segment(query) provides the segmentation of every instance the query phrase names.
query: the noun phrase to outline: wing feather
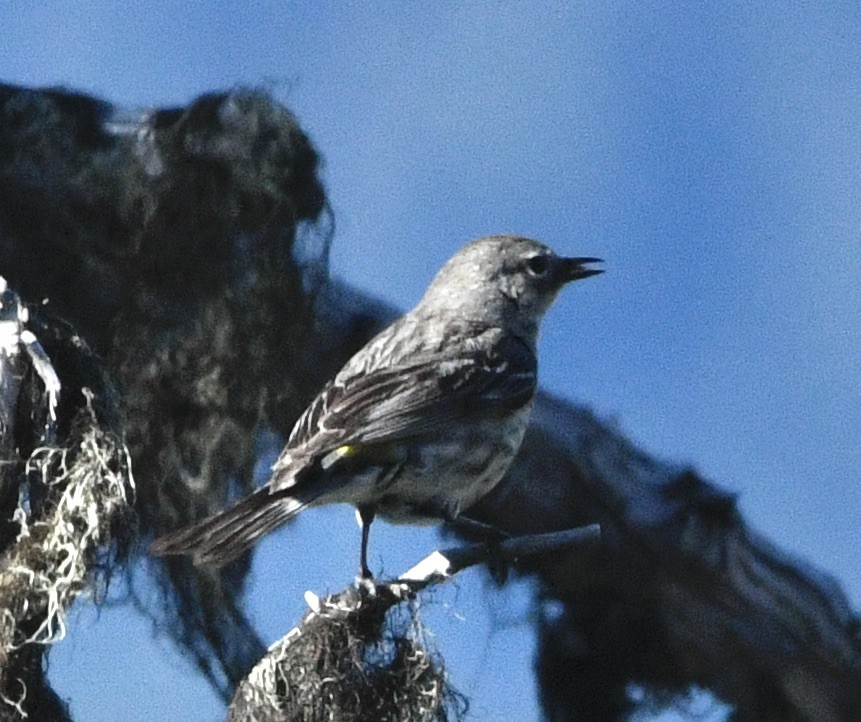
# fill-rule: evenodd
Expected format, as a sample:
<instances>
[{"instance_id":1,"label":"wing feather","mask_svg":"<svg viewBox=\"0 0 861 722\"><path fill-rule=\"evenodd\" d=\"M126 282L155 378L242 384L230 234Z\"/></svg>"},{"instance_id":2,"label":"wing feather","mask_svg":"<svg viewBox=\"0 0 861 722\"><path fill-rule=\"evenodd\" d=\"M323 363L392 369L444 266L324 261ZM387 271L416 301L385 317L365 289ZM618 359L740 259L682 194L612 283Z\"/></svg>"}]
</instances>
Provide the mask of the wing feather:
<instances>
[{"instance_id":1,"label":"wing feather","mask_svg":"<svg viewBox=\"0 0 861 722\"><path fill-rule=\"evenodd\" d=\"M495 330L490 343L464 343L448 347L441 353L426 353L410 362L384 366L344 379L338 376L325 387L296 423L288 444L274 468L276 472L293 465L300 457L305 464L310 458L317 458L342 445L391 443L444 429L455 420L488 418L521 408L533 399L537 381L537 361L533 350L519 339ZM276 473L275 478L288 476Z\"/></svg>"}]
</instances>

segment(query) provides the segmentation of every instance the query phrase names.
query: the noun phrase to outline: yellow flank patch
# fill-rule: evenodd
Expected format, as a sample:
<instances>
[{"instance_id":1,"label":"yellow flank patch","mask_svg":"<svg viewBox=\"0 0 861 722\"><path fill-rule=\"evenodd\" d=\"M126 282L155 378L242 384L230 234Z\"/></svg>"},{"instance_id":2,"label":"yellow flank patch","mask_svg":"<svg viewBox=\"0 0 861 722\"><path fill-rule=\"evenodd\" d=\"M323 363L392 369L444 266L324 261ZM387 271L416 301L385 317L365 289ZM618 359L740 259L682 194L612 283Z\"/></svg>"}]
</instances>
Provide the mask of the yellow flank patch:
<instances>
[{"instance_id":1,"label":"yellow flank patch","mask_svg":"<svg viewBox=\"0 0 861 722\"><path fill-rule=\"evenodd\" d=\"M347 444L335 448L322 457L321 466L324 471L328 470L341 460L351 458L358 457L372 464L387 464L402 461L403 447L390 444Z\"/></svg>"},{"instance_id":2,"label":"yellow flank patch","mask_svg":"<svg viewBox=\"0 0 861 722\"><path fill-rule=\"evenodd\" d=\"M340 460L346 458L357 455L363 449L358 445L343 445L336 448L324 456L321 460L321 465L323 470L327 470Z\"/></svg>"}]
</instances>

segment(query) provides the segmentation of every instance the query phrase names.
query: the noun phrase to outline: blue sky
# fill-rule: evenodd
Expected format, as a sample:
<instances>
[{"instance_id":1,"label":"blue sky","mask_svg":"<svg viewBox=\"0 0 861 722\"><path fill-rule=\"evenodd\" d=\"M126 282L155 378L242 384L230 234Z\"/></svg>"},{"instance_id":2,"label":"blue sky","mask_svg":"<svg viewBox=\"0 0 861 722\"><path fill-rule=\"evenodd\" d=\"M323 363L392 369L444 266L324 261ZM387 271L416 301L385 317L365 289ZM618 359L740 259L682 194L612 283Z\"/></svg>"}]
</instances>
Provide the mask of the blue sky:
<instances>
[{"instance_id":1,"label":"blue sky","mask_svg":"<svg viewBox=\"0 0 861 722\"><path fill-rule=\"evenodd\" d=\"M332 257L333 273L403 308L411 306L440 265L464 242L482 234L509 230L540 238L561 252L605 257L609 273L566 291L547 319L540 349L544 386L593 407L652 453L691 465L739 495L741 508L755 528L839 579L857 608L861 605L861 546L857 544L861 494L861 133L861 10L851 2L762 4L742 2L668 4L652 0L539 4L376 4L373 13L363 3L138 3L81 2L33 4L15 0L0 4L0 77L7 82L68 85L133 108L186 102L202 91L265 82L296 114L325 157L324 177L337 221ZM83 607L68 640L53 653L51 676L81 719L216 720L221 716L217 703L165 640L152 640L148 623L127 609L107 609L100 617ZM475 720L537 719L530 672L533 637L523 619L527 590L514 590L515 603L485 590L475 574L439 596L426 613L459 687L472 696ZM350 509L317 510L263 544L256 566L268 572L252 584L249 605L265 637L274 641L299 619L304 589L335 590L353 575L356 535ZM436 542L428 530L374 530L373 553L389 570L400 570ZM500 685L488 670L503 665L515 673Z\"/></svg>"}]
</instances>

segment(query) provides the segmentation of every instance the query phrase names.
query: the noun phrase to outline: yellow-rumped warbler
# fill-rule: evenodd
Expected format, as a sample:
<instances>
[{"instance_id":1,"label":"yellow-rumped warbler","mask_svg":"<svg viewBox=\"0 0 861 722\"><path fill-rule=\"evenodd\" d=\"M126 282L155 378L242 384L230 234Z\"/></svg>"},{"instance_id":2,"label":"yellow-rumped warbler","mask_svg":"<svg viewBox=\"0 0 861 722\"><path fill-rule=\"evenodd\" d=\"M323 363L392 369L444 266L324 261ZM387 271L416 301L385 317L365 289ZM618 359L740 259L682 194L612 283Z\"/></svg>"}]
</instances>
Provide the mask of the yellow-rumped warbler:
<instances>
[{"instance_id":1,"label":"yellow-rumped warbler","mask_svg":"<svg viewBox=\"0 0 861 722\"><path fill-rule=\"evenodd\" d=\"M270 483L220 514L155 540L150 550L157 555L192 553L195 564L226 564L265 534L309 506L343 502L356 506L362 526L360 574L371 577L367 562L368 529L376 514L395 522L423 524L454 519L494 487L505 474L521 444L530 414L537 376L536 342L539 322L564 284L602 272L586 265L601 261L594 258L562 258L534 240L508 235L486 237L466 245L443 266L416 307L382 331L348 361L299 418L274 468Z\"/></svg>"}]
</instances>

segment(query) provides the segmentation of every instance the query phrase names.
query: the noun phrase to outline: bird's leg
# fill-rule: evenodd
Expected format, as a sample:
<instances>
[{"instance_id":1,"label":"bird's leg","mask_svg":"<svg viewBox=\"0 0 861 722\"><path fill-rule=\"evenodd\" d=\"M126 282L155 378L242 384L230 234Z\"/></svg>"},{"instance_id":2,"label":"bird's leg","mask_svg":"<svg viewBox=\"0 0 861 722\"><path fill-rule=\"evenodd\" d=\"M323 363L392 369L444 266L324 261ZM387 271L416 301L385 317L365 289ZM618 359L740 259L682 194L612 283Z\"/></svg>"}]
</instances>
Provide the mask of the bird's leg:
<instances>
[{"instance_id":1,"label":"bird's leg","mask_svg":"<svg viewBox=\"0 0 861 722\"><path fill-rule=\"evenodd\" d=\"M488 553L487 567L491 575L498 585L502 587L508 576L508 565L499 550L500 544L512 535L495 525L479 521L461 512L460 504L452 498L434 498L413 509L417 516L435 517L446 522L455 530L467 537L476 537L487 547Z\"/></svg>"},{"instance_id":2,"label":"bird's leg","mask_svg":"<svg viewBox=\"0 0 861 722\"><path fill-rule=\"evenodd\" d=\"M509 565L503 558L499 551L500 544L512 535L495 525L485 523L461 514L451 519L450 523L454 529L468 537L475 536L482 539L488 551L487 569L498 586L502 586L508 578L509 570Z\"/></svg>"},{"instance_id":3,"label":"bird's leg","mask_svg":"<svg viewBox=\"0 0 861 722\"><path fill-rule=\"evenodd\" d=\"M476 537L486 545L488 552L488 559L487 566L490 573L499 586L503 585L508 576L508 565L499 552L499 545L512 535L502 529L494 525L479 521L461 513L459 504L451 503L447 500L433 500L426 508L428 512L445 520L456 530L468 538L471 536Z\"/></svg>"},{"instance_id":4,"label":"bird's leg","mask_svg":"<svg viewBox=\"0 0 861 722\"><path fill-rule=\"evenodd\" d=\"M494 525L479 521L462 514L448 520L452 527L457 531L469 536L474 536L482 538L490 542L497 543L505 540L511 537L511 534Z\"/></svg>"},{"instance_id":5,"label":"bird's leg","mask_svg":"<svg viewBox=\"0 0 861 722\"><path fill-rule=\"evenodd\" d=\"M414 508L416 515L421 516L434 517L446 522L451 528L467 537L476 537L489 543L498 543L510 537L509 533L494 525L479 521L461 512L460 504L453 500L436 498Z\"/></svg>"},{"instance_id":6,"label":"bird's leg","mask_svg":"<svg viewBox=\"0 0 861 722\"><path fill-rule=\"evenodd\" d=\"M361 527L360 569L359 571L361 579L366 580L372 579L373 576L368 566L367 559L367 551L370 527L375 517L375 510L373 506L363 506L357 507L357 514Z\"/></svg>"}]
</instances>

